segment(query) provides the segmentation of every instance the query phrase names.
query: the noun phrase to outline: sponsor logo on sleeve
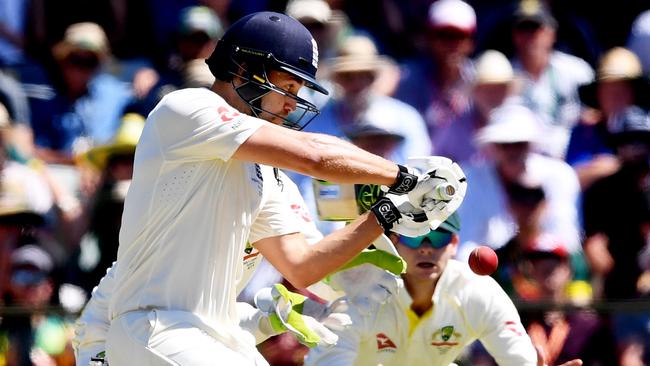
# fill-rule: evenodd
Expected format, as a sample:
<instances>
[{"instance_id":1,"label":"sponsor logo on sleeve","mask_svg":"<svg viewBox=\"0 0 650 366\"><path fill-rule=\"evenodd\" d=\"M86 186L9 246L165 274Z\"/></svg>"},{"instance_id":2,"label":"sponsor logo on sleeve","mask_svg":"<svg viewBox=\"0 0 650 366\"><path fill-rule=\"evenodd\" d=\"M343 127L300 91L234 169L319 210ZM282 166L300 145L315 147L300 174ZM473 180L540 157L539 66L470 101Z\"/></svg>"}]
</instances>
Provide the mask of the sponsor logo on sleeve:
<instances>
[{"instance_id":1,"label":"sponsor logo on sleeve","mask_svg":"<svg viewBox=\"0 0 650 366\"><path fill-rule=\"evenodd\" d=\"M307 222L311 222L312 220L310 215L306 208L299 204L293 203L290 206L293 212L304 221Z\"/></svg>"},{"instance_id":2,"label":"sponsor logo on sleeve","mask_svg":"<svg viewBox=\"0 0 650 366\"><path fill-rule=\"evenodd\" d=\"M523 327L519 322L511 321L506 321L504 324L506 329L513 332L514 333L518 336L522 336L524 333Z\"/></svg>"}]
</instances>

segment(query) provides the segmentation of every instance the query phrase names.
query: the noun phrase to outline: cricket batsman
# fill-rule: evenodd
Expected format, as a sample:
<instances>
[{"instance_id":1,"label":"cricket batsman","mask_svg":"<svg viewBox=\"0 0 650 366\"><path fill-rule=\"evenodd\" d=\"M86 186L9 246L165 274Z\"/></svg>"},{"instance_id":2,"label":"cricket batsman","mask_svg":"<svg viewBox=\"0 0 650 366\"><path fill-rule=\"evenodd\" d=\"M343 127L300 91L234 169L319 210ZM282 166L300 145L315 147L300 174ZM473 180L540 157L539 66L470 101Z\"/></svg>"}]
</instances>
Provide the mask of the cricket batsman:
<instances>
[{"instance_id":1,"label":"cricket batsman","mask_svg":"<svg viewBox=\"0 0 650 366\"><path fill-rule=\"evenodd\" d=\"M440 160L439 166L424 172L398 165L331 136L300 132L300 128L318 114L318 108L296 95L303 86L327 94L315 80L319 51L309 31L294 19L280 13L258 12L240 19L227 30L207 62L216 79L211 88L192 88L179 90L166 95L150 114L136 149L133 178L125 203L113 288L108 303L109 324L106 340L106 353L111 365L267 365L256 350L254 337L242 328L235 299L243 274L242 253L248 243L257 250L296 287L307 287L350 260L387 230L410 236L418 236L441 223L458 208L463 199L467 183L461 169L448 159ZM283 201L284 178L275 168L287 169L333 182L378 184L386 187L387 194L356 220L312 245L308 244L298 222L284 220L291 208ZM440 184L450 184L456 193L450 200L436 199L433 193Z\"/></svg>"}]
</instances>

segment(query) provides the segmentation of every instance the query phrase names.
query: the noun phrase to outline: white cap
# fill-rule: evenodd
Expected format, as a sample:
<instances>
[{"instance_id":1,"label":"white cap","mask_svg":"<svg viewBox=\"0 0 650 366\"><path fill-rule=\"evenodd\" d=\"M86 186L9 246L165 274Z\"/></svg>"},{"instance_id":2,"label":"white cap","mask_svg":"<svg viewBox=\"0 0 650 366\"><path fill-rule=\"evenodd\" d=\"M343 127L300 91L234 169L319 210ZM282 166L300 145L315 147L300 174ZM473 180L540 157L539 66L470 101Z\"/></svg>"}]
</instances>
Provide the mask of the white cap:
<instances>
[{"instance_id":1,"label":"white cap","mask_svg":"<svg viewBox=\"0 0 650 366\"><path fill-rule=\"evenodd\" d=\"M534 142L539 132L539 124L537 116L528 108L522 105L509 103L497 108L491 112L488 120L488 124L477 132L476 140L479 145L494 143Z\"/></svg>"},{"instance_id":2,"label":"white cap","mask_svg":"<svg viewBox=\"0 0 650 366\"><path fill-rule=\"evenodd\" d=\"M650 9L641 13L634 21L632 25L627 45L639 58L642 62L643 68L646 73L650 72Z\"/></svg>"},{"instance_id":3,"label":"white cap","mask_svg":"<svg viewBox=\"0 0 650 366\"><path fill-rule=\"evenodd\" d=\"M429 26L432 28L452 28L467 33L474 33L476 26L476 14L473 8L468 4L460 0L438 0L431 5L429 9Z\"/></svg>"},{"instance_id":4,"label":"white cap","mask_svg":"<svg viewBox=\"0 0 650 366\"><path fill-rule=\"evenodd\" d=\"M486 50L477 58L475 63L476 71L476 84L484 84L507 83L511 82L514 78L514 73L510 62L504 54L495 50Z\"/></svg>"},{"instance_id":5,"label":"white cap","mask_svg":"<svg viewBox=\"0 0 650 366\"><path fill-rule=\"evenodd\" d=\"M332 10L327 2L323 0L292 0L287 5L285 13L290 16L302 22L305 21L315 21L321 23L326 23L329 21L332 14Z\"/></svg>"}]
</instances>

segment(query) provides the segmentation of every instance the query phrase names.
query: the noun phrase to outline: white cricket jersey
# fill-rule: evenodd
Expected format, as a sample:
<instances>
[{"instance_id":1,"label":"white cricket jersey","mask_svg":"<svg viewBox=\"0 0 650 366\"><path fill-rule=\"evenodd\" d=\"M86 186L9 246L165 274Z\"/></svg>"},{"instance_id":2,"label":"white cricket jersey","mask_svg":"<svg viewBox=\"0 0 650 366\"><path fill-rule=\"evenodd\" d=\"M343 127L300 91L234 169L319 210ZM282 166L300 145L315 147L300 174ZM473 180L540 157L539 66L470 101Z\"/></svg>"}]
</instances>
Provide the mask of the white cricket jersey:
<instances>
[{"instance_id":1,"label":"white cricket jersey","mask_svg":"<svg viewBox=\"0 0 650 366\"><path fill-rule=\"evenodd\" d=\"M265 122L239 113L215 93L206 88L179 90L166 95L149 115L136 150L133 179L125 201L114 292L109 305L111 319L126 312L152 308L192 312L212 327L223 330L237 325L235 302L238 284L243 276L242 255L248 242L253 243L263 238L302 231L299 222L295 218L270 167L231 159L236 149Z\"/></svg>"},{"instance_id":2,"label":"white cricket jersey","mask_svg":"<svg viewBox=\"0 0 650 366\"><path fill-rule=\"evenodd\" d=\"M451 259L438 282L432 298L433 308L419 318L410 308L412 301L401 280L398 293L383 304L374 316L364 317L356 312L352 306L349 311L354 325L340 332L338 344L333 347L318 347L311 350L304 365L333 366L367 366L380 364L386 366L447 366L456 359L464 348L476 340L480 340L499 365L524 366L533 366L537 364L536 352L521 322L515 307L506 294L491 277L475 275L465 264Z\"/></svg>"}]
</instances>

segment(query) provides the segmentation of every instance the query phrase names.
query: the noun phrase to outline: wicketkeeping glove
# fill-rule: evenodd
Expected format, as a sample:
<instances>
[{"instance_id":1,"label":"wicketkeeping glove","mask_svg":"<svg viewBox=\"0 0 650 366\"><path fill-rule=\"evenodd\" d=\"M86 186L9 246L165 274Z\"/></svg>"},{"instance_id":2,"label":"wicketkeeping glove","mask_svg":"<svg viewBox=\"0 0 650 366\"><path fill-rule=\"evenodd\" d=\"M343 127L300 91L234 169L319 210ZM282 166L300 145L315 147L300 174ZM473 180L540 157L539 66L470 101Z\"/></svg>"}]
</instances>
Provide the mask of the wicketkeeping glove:
<instances>
[{"instance_id":1,"label":"wicketkeeping glove","mask_svg":"<svg viewBox=\"0 0 650 366\"><path fill-rule=\"evenodd\" d=\"M287 331L295 335L299 342L309 347L314 347L318 345L333 346L338 340L338 336L329 329L340 330L351 324L351 318L343 312L347 309L347 304L343 301L335 301L329 304L322 304L312 300L300 294L291 292L284 285L276 284L271 287L265 288L258 291L254 298L255 306L267 315L270 325L275 332L280 333Z\"/></svg>"},{"instance_id":2,"label":"wicketkeeping glove","mask_svg":"<svg viewBox=\"0 0 650 366\"><path fill-rule=\"evenodd\" d=\"M363 251L338 271L328 276L325 281L335 290L344 292L349 304L357 309L360 314L367 315L376 313L380 305L385 303L398 289L398 276L406 270L406 264L403 259L381 250L372 249Z\"/></svg>"}]
</instances>

